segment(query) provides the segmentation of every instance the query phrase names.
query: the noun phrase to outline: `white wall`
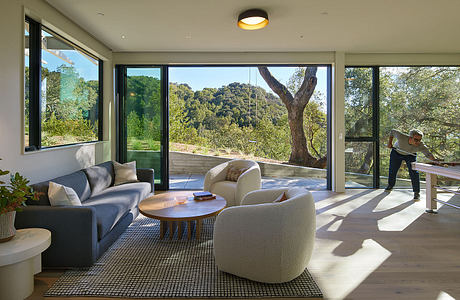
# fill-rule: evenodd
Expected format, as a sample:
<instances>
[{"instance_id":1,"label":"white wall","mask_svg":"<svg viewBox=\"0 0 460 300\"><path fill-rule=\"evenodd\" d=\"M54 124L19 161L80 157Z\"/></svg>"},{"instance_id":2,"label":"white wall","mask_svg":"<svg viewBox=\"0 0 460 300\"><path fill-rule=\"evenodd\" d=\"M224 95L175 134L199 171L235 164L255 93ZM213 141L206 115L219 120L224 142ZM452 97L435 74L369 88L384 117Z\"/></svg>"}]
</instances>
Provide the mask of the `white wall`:
<instances>
[{"instance_id":1,"label":"white wall","mask_svg":"<svg viewBox=\"0 0 460 300\"><path fill-rule=\"evenodd\" d=\"M42 0L6 1L2 0L0 12L0 29L2 40L0 44L0 156L0 168L20 172L30 179L32 183L66 174L79 169L111 158L112 154L108 128L111 121L110 111L113 101L112 55L111 50L102 44ZM24 87L24 13L63 35L67 38L90 51L104 60L104 139L108 141L91 144L65 147L24 154Z\"/></svg>"}]
</instances>

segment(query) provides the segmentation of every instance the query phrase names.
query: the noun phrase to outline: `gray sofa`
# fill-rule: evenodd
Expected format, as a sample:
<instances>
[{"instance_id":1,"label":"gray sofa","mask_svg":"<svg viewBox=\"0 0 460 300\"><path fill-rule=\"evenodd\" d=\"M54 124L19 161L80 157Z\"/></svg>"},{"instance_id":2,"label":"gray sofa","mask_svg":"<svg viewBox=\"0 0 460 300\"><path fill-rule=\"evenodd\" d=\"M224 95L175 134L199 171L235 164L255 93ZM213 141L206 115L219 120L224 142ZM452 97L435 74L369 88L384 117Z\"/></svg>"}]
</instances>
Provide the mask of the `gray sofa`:
<instances>
[{"instance_id":1,"label":"gray sofa","mask_svg":"<svg viewBox=\"0 0 460 300\"><path fill-rule=\"evenodd\" d=\"M113 163L109 161L67 175L32 185L35 191L42 192L38 202L29 200L23 211L17 213L15 224L17 229L33 227L47 228L52 234L51 246L42 255L42 265L47 268L63 268L88 267L92 265L124 231L139 214L138 203L154 193L154 169L136 169L139 182L113 186L114 178L114 172ZM80 198L83 206L51 206L48 197L48 182L52 181L73 188Z\"/></svg>"}]
</instances>

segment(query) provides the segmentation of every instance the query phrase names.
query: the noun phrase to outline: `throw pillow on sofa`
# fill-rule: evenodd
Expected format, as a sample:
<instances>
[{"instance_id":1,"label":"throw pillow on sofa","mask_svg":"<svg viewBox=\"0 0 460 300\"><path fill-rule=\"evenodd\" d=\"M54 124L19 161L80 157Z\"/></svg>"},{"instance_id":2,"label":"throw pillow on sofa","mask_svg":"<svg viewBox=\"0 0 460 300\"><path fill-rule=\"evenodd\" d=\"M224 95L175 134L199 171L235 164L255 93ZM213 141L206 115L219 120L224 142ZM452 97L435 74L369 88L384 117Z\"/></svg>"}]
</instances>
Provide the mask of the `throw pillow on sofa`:
<instances>
[{"instance_id":1,"label":"throw pillow on sofa","mask_svg":"<svg viewBox=\"0 0 460 300\"><path fill-rule=\"evenodd\" d=\"M283 192L280 196L273 201L273 203L277 203L282 202L288 199L285 192Z\"/></svg>"},{"instance_id":2,"label":"throw pillow on sofa","mask_svg":"<svg viewBox=\"0 0 460 300\"><path fill-rule=\"evenodd\" d=\"M230 166L227 171L226 178L227 181L238 181L239 176L247 170L249 168L238 168L231 166Z\"/></svg>"},{"instance_id":3,"label":"throw pillow on sofa","mask_svg":"<svg viewBox=\"0 0 460 300\"><path fill-rule=\"evenodd\" d=\"M48 195L51 206L67 205L76 206L82 206L80 199L74 189L65 186L51 181L49 183Z\"/></svg>"},{"instance_id":4,"label":"throw pillow on sofa","mask_svg":"<svg viewBox=\"0 0 460 300\"><path fill-rule=\"evenodd\" d=\"M138 180L136 172L136 161L129 162L124 164L120 164L120 163L113 161L115 177L114 184L114 186L120 185L126 183L138 182Z\"/></svg>"}]
</instances>

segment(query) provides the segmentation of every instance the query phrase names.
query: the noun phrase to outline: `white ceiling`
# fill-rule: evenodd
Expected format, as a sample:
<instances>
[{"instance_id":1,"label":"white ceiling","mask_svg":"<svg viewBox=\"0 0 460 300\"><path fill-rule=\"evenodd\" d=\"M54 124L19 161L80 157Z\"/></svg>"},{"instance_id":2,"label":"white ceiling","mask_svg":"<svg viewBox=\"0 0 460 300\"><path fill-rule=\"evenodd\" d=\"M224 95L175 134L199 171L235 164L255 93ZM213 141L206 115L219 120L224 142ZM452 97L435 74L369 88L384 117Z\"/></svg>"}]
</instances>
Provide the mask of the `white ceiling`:
<instances>
[{"instance_id":1,"label":"white ceiling","mask_svg":"<svg viewBox=\"0 0 460 300\"><path fill-rule=\"evenodd\" d=\"M260 51L264 52L293 51L334 51L388 53L460 53L460 0L162 0L46 0L53 6L114 51L118 52L133 51ZM270 23L265 29L254 31L244 31L236 26L237 17L240 12L251 8L260 8L268 11Z\"/></svg>"}]
</instances>

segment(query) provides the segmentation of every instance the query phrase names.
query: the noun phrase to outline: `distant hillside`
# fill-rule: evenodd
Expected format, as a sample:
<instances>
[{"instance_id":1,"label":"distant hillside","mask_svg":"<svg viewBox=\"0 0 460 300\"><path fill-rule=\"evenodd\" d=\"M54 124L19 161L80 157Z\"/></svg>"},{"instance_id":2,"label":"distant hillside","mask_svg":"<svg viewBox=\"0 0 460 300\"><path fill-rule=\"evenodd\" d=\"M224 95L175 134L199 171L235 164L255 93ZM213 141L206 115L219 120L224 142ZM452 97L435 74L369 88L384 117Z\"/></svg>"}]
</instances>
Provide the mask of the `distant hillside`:
<instances>
[{"instance_id":1,"label":"distant hillside","mask_svg":"<svg viewBox=\"0 0 460 300\"><path fill-rule=\"evenodd\" d=\"M217 122L225 122L237 124L239 127L254 126L264 117L269 119L275 124L279 121L281 117L287 113L286 109L278 97L271 93L267 93L264 89L256 86L235 82L217 89L213 88L204 88L203 90L194 92L187 84L170 83L170 96L175 95L178 101L184 101L184 109L190 119L192 127L198 128L203 125L207 129L214 129Z\"/></svg>"}]
</instances>

